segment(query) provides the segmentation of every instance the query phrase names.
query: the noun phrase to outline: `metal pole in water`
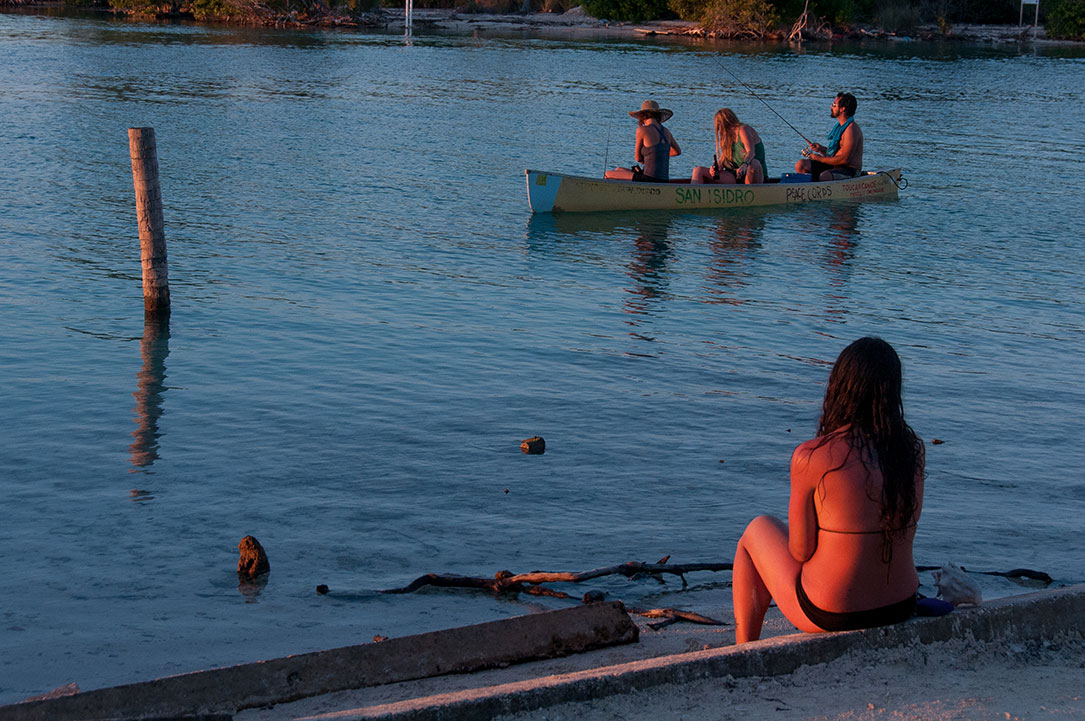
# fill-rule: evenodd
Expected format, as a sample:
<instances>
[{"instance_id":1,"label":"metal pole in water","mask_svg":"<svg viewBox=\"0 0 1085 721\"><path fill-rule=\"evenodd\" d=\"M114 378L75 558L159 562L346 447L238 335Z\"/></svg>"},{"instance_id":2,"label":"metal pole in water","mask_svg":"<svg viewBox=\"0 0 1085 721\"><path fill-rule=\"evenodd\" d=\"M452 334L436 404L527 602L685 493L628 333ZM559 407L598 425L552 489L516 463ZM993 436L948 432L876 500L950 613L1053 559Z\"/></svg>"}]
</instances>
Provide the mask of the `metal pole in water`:
<instances>
[{"instance_id":1,"label":"metal pole in water","mask_svg":"<svg viewBox=\"0 0 1085 721\"><path fill-rule=\"evenodd\" d=\"M404 34L406 38L412 36L413 14L413 0L405 0L405 15L404 19L405 25L405 30Z\"/></svg>"},{"instance_id":2,"label":"metal pole in water","mask_svg":"<svg viewBox=\"0 0 1085 721\"><path fill-rule=\"evenodd\" d=\"M128 132L141 251L142 280L145 308L146 312L168 313L170 308L167 256L154 128L129 128Z\"/></svg>"}]
</instances>

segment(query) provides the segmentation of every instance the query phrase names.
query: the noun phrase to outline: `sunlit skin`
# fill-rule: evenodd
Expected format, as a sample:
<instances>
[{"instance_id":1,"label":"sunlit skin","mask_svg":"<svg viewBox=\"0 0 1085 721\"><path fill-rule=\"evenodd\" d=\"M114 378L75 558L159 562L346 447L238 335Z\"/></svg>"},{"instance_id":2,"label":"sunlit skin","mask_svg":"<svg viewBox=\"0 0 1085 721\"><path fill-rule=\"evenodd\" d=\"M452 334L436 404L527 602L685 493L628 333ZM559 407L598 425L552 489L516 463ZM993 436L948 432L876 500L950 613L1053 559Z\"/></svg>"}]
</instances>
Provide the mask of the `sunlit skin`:
<instances>
[{"instance_id":1,"label":"sunlit skin","mask_svg":"<svg viewBox=\"0 0 1085 721\"><path fill-rule=\"evenodd\" d=\"M720 147L721 122L719 112L716 117L717 151L717 161L720 165L717 177L713 179L711 167L696 166L692 172L691 184L734 184L741 182L748 184L759 184L764 182L764 170L760 162L755 156L755 146L762 141L756 130L747 124L740 124L737 130L737 136L741 140L746 153L743 163L737 168L733 170L723 167L723 157L719 157L721 153L730 153L731 149Z\"/></svg>"},{"instance_id":2,"label":"sunlit skin","mask_svg":"<svg viewBox=\"0 0 1085 721\"><path fill-rule=\"evenodd\" d=\"M846 166L857 170L862 170L863 154L863 134L857 122L853 121L843 132L839 150L833 155L826 155L828 148L820 143L809 143L805 157L798 160L795 165L796 173L811 173L811 159L833 167ZM834 98L829 114L842 125L850 118L841 104L841 98ZM833 180L832 169L821 172L815 180L826 181Z\"/></svg>"},{"instance_id":3,"label":"sunlit skin","mask_svg":"<svg viewBox=\"0 0 1085 721\"><path fill-rule=\"evenodd\" d=\"M831 434L828 442L819 446L817 438L798 446L791 460L791 488L787 524L772 516L760 516L751 521L738 544L733 567L733 597L736 644L759 639L765 614L772 599L790 622L803 632L822 631L802 611L796 598L796 579L801 572L804 589L812 602L826 611L845 612L877 608L898 602L914 593L919 584L911 549L923 497L922 458L916 476L917 512L903 535L894 536L892 558L888 566L882 561L881 506L882 477L876 466L853 450L848 458L848 444L840 430ZM831 533L820 529L876 532L872 533Z\"/></svg>"},{"instance_id":4,"label":"sunlit skin","mask_svg":"<svg viewBox=\"0 0 1085 721\"><path fill-rule=\"evenodd\" d=\"M681 149L668 129L663 126L656 115L647 115L639 120L636 135L634 159L636 163L644 164L644 147L651 147L659 143L660 139L659 133L664 133L670 144L670 157L681 155ZM605 172L604 177L608 179L633 180L634 175L632 169L619 167Z\"/></svg>"}]
</instances>

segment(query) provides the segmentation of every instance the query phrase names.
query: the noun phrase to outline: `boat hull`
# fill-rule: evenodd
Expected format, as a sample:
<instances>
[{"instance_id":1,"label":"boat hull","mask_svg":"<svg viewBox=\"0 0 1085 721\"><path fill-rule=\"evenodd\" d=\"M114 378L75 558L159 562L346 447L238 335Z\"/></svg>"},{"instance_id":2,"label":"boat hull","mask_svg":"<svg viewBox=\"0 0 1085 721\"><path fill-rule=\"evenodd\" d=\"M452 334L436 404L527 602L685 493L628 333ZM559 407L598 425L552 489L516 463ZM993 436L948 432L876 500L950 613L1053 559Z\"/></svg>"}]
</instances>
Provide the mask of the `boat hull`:
<instances>
[{"instance_id":1,"label":"boat hull","mask_svg":"<svg viewBox=\"0 0 1085 721\"><path fill-rule=\"evenodd\" d=\"M526 174L529 204L533 213L632 210L694 210L735 208L838 200L897 199L901 173L899 169L870 172L851 179L824 182L770 183L755 185L695 185L687 183L650 183L601 179L530 170Z\"/></svg>"}]
</instances>

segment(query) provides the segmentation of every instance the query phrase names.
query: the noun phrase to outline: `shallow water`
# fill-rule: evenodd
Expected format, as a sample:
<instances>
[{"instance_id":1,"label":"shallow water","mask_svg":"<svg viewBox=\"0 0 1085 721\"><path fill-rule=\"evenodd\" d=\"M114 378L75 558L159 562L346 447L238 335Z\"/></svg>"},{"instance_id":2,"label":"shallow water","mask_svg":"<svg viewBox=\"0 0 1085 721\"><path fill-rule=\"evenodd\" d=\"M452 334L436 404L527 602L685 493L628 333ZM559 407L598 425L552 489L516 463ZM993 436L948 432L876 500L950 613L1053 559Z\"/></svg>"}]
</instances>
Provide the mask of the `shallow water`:
<instances>
[{"instance_id":1,"label":"shallow water","mask_svg":"<svg viewBox=\"0 0 1085 721\"><path fill-rule=\"evenodd\" d=\"M494 599L465 592L378 595L429 571L488 576L498 570L583 570L629 560L726 561L751 515L785 512L789 453L813 431L830 362L846 343L868 333L886 337L904 358L908 420L928 441L928 493L916 546L919 564L954 561L972 569L1039 568L1062 582L1085 580L1083 518L1082 268L1085 58L1076 49L859 45L794 52L789 49L617 42L416 35L411 47L394 35L277 32L0 15L0 115L7 131L0 187L0 371L4 444L0 448L0 703L75 681L87 688L510 616L560 601ZM523 186L524 167L587 174L630 160L633 128L625 113L651 95L676 112L668 124L684 149L676 174L711 159L711 113L726 104L759 129L777 173L802 147L797 135L731 79L721 62L811 138L829 130L828 106L836 89L856 88L870 167L902 166L910 184L898 201L733 212L530 216ZM144 324L126 127L157 129L174 311L166 328ZM270 582L258 593L238 591L236 542L253 533L271 555ZM682 606L678 587L612 580L593 585L629 602ZM1010 581L981 577L990 597L1024 590ZM729 596L726 573L688 579ZM546 455L523 456L520 439L544 435Z\"/></svg>"}]
</instances>

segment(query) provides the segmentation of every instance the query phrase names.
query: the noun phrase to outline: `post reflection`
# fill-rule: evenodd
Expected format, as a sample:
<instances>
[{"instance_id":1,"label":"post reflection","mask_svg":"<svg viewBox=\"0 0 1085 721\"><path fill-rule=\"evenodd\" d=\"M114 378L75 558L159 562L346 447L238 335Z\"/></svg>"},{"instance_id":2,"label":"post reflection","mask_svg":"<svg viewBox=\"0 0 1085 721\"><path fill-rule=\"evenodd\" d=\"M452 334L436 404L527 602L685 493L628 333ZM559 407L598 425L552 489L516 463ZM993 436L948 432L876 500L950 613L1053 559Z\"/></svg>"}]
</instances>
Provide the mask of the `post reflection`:
<instances>
[{"instance_id":1,"label":"post reflection","mask_svg":"<svg viewBox=\"0 0 1085 721\"><path fill-rule=\"evenodd\" d=\"M159 456L159 433L158 423L163 411L163 394L165 390L166 367L165 362L169 352L169 315L149 312L145 314L143 338L140 343L142 366L137 376L137 389L132 395L136 399L135 412L136 430L132 432L133 441L130 445L132 472L137 472L150 467Z\"/></svg>"},{"instance_id":2,"label":"post reflection","mask_svg":"<svg viewBox=\"0 0 1085 721\"><path fill-rule=\"evenodd\" d=\"M707 271L709 302L739 305L747 301L740 292L748 283L748 271L746 266L751 258L761 246L762 233L766 223L766 214L760 211L747 213L738 211L720 216L715 222L711 244L712 260Z\"/></svg>"}]
</instances>

